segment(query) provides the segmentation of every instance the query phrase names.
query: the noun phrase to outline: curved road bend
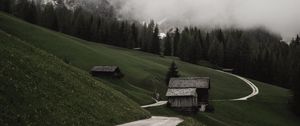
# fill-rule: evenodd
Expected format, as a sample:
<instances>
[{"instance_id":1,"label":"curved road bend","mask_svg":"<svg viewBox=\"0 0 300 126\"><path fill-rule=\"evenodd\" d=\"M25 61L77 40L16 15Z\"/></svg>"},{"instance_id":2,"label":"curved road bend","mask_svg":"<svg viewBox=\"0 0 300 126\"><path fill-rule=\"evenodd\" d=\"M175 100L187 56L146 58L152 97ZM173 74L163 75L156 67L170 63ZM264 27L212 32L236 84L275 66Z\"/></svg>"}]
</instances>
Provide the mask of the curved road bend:
<instances>
[{"instance_id":1,"label":"curved road bend","mask_svg":"<svg viewBox=\"0 0 300 126\"><path fill-rule=\"evenodd\" d=\"M233 74L218 70L216 70L216 71L226 74L236 77L240 79L245 82L245 83L251 87L252 91L252 93L244 97L234 99L220 100L211 100L214 101L244 101L249 99L250 98L255 96L259 94L259 90L257 86L255 85L250 81L243 77Z\"/></svg>"}]
</instances>

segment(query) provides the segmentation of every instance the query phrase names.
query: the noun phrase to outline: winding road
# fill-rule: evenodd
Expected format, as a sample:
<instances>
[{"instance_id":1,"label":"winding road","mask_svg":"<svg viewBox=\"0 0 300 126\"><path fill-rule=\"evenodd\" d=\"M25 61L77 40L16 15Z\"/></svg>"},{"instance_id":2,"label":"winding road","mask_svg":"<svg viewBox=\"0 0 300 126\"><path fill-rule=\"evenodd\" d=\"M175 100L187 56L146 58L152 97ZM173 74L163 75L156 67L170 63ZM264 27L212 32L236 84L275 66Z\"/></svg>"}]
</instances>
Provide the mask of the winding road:
<instances>
[{"instance_id":1,"label":"winding road","mask_svg":"<svg viewBox=\"0 0 300 126\"><path fill-rule=\"evenodd\" d=\"M153 116L149 119L146 119L132 122L120 125L117 126L175 126L184 121L182 119L175 117L167 117L157 116ZM244 97L232 99L216 100L210 100L213 101L245 101L252 97L253 97L259 94L259 90L257 86L256 86L250 81L240 76L222 71L218 70L216 70L216 71L229 75L236 77L240 79L250 86L252 90L252 93ZM141 106L142 108L146 108L160 106L167 104L167 101L156 101L155 99L156 103L148 105Z\"/></svg>"},{"instance_id":2,"label":"winding road","mask_svg":"<svg viewBox=\"0 0 300 126\"><path fill-rule=\"evenodd\" d=\"M251 87L252 91L252 93L244 97L234 99L220 100L211 100L214 101L243 101L247 100L252 97L254 97L254 96L259 94L259 90L257 86L255 85L250 81L243 77L233 74L225 72L220 70L216 70L216 71L226 74L236 77L240 79L245 82L245 83Z\"/></svg>"},{"instance_id":3,"label":"winding road","mask_svg":"<svg viewBox=\"0 0 300 126\"><path fill-rule=\"evenodd\" d=\"M184 119L182 119L175 117L167 117L157 116L153 116L149 119L146 119L137 121L124 124L120 125L117 126L175 126L184 121L182 120Z\"/></svg>"}]
</instances>

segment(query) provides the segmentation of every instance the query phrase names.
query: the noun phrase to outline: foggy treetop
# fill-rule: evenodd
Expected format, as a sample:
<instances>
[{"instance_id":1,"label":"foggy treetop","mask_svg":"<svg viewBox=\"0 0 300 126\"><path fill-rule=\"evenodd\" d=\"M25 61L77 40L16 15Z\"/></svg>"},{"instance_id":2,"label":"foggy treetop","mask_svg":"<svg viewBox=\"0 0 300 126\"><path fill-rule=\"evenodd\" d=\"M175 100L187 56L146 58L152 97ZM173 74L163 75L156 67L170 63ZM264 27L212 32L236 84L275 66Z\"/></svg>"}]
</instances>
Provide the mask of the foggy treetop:
<instances>
[{"instance_id":1,"label":"foggy treetop","mask_svg":"<svg viewBox=\"0 0 300 126\"><path fill-rule=\"evenodd\" d=\"M293 37L300 32L300 7L299 9L300 1L298 0L226 0L156 0L42 0L45 2L57 1L67 3L74 6L77 4L88 6L93 6L88 9L97 8L98 5L106 5L102 3L109 3L115 7L120 17L127 19L131 19L141 21L149 21L152 19L160 24L161 28L165 28L187 26L199 26L209 28L221 27L222 28L235 27L233 28L247 29L257 27L263 27L275 33L281 34L284 39L288 41Z\"/></svg>"},{"instance_id":2,"label":"foggy treetop","mask_svg":"<svg viewBox=\"0 0 300 126\"><path fill-rule=\"evenodd\" d=\"M182 25L186 26L189 25L209 27L226 27L249 28L261 26L266 28L274 32L279 33L285 38L290 38L295 36L300 30L300 7L299 9L300 1L298 0L110 0L114 5L118 5L120 8L119 13L126 18L131 18L143 21L148 21L153 18L157 22L165 19L167 24L177 25Z\"/></svg>"}]
</instances>

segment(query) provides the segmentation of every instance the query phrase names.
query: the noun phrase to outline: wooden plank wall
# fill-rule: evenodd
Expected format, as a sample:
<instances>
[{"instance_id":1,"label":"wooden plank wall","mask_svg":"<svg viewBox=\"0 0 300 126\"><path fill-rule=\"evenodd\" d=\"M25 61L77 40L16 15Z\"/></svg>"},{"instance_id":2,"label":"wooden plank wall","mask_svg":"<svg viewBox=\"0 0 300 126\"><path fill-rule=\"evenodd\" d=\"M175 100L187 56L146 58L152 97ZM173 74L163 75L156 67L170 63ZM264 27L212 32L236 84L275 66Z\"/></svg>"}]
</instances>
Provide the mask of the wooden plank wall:
<instances>
[{"instance_id":1,"label":"wooden plank wall","mask_svg":"<svg viewBox=\"0 0 300 126\"><path fill-rule=\"evenodd\" d=\"M196 107L198 105L197 101L197 97L169 97L168 101L169 101L171 107Z\"/></svg>"}]
</instances>

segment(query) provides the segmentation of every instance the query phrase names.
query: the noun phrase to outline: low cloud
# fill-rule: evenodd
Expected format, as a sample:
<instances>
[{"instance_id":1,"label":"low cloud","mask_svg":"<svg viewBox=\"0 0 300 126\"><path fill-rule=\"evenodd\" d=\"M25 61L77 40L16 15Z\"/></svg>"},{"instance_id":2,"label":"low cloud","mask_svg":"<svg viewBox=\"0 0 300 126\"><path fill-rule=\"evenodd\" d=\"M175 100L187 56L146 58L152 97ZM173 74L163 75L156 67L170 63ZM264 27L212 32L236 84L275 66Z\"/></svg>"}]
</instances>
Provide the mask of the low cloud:
<instances>
[{"instance_id":1,"label":"low cloud","mask_svg":"<svg viewBox=\"0 0 300 126\"><path fill-rule=\"evenodd\" d=\"M158 22L166 21L165 24L177 26L189 25L207 27L225 27L250 28L262 26L276 33L279 33L286 39L293 37L300 32L300 0L110 0L112 4L118 8L118 14L124 18L142 21L148 21L152 19Z\"/></svg>"}]
</instances>

